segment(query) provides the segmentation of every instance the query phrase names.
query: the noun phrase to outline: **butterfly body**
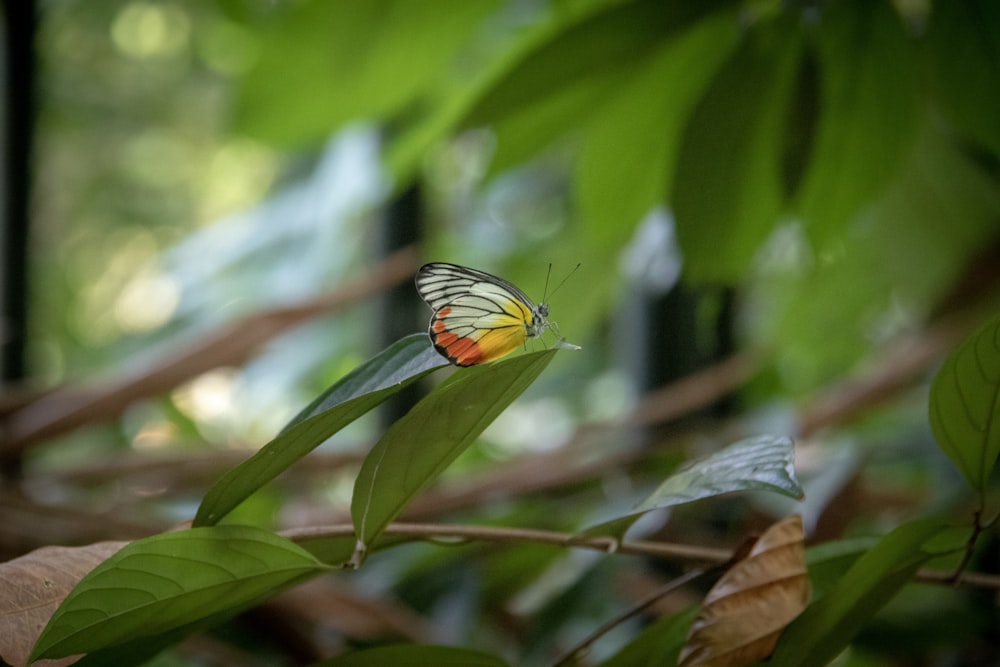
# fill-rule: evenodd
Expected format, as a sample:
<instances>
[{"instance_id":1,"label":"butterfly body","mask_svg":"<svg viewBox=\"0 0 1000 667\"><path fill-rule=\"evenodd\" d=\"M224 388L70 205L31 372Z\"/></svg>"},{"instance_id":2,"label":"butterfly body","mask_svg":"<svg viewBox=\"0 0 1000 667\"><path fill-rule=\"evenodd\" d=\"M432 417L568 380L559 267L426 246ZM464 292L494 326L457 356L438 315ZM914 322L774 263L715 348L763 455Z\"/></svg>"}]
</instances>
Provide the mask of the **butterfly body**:
<instances>
[{"instance_id":1,"label":"butterfly body","mask_svg":"<svg viewBox=\"0 0 1000 667\"><path fill-rule=\"evenodd\" d=\"M552 325L547 321L548 307L543 303L536 304L521 290L506 280L485 272L448 263L437 262L426 264L419 269L415 281L420 297L434 310L429 327L429 333L436 349L452 363L461 366L469 366L487 362L504 356L523 344L529 338L539 336Z\"/></svg>"}]
</instances>

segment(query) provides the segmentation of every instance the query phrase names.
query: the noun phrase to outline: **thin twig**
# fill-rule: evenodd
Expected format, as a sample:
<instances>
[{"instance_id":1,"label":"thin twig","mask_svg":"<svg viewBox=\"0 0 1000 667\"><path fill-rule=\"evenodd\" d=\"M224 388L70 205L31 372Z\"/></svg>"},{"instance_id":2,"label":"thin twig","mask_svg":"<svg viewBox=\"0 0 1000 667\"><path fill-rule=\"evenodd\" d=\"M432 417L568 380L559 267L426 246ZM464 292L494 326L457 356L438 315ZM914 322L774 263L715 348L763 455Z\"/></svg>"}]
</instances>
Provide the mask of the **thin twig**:
<instances>
[{"instance_id":1,"label":"thin twig","mask_svg":"<svg viewBox=\"0 0 1000 667\"><path fill-rule=\"evenodd\" d=\"M682 586L707 573L711 569L697 568L686 573L672 580L649 595L621 614L605 622L578 644L568 651L554 663L552 667L560 667L571 664L572 660L588 649L597 641L611 630L647 609L664 597Z\"/></svg>"}]
</instances>

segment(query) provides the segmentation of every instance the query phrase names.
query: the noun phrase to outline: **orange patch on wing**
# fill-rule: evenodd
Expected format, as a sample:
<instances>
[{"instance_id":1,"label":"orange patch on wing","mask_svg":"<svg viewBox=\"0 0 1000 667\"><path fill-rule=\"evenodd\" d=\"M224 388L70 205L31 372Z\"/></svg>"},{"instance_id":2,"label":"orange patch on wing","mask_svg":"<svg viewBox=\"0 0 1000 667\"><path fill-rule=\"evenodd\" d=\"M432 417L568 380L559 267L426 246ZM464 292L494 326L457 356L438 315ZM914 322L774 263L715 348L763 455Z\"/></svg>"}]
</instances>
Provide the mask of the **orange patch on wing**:
<instances>
[{"instance_id":1,"label":"orange patch on wing","mask_svg":"<svg viewBox=\"0 0 1000 667\"><path fill-rule=\"evenodd\" d=\"M458 338L454 333L448 333L438 336L435 342L438 349L442 352L454 363L461 366L468 366L477 364L483 361L483 353L478 343L471 338Z\"/></svg>"},{"instance_id":2,"label":"orange patch on wing","mask_svg":"<svg viewBox=\"0 0 1000 667\"><path fill-rule=\"evenodd\" d=\"M447 348L455 343L459 338L456 333L448 332L443 332L436 336L434 341L436 345L442 348Z\"/></svg>"},{"instance_id":3,"label":"orange patch on wing","mask_svg":"<svg viewBox=\"0 0 1000 667\"><path fill-rule=\"evenodd\" d=\"M438 334L442 334L446 330L447 326L441 319L435 319L432 325L433 331Z\"/></svg>"}]
</instances>

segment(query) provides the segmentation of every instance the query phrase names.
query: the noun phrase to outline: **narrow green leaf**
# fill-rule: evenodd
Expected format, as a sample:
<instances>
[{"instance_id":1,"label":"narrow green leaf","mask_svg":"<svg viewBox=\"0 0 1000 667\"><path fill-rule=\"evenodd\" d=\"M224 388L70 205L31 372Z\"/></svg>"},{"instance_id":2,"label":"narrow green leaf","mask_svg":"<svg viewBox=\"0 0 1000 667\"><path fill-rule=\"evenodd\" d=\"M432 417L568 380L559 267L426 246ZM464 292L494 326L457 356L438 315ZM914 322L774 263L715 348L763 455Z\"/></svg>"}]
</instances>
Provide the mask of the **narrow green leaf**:
<instances>
[{"instance_id":1,"label":"narrow green leaf","mask_svg":"<svg viewBox=\"0 0 1000 667\"><path fill-rule=\"evenodd\" d=\"M507 663L495 656L480 652L458 647L427 645L396 645L357 651L316 663L309 667L383 667L390 665L398 667L508 667Z\"/></svg>"},{"instance_id":2,"label":"narrow green leaf","mask_svg":"<svg viewBox=\"0 0 1000 667\"><path fill-rule=\"evenodd\" d=\"M996 317L966 340L948 356L932 383L929 402L929 414L932 430L940 446L962 473L975 491L984 492L1000 455L1000 317Z\"/></svg>"},{"instance_id":3,"label":"narrow green leaf","mask_svg":"<svg viewBox=\"0 0 1000 667\"><path fill-rule=\"evenodd\" d=\"M398 341L347 375L324 392L294 418L276 437L248 459L227 473L209 489L199 508L194 521L194 526L213 525L259 489L342 428L429 372L447 365L433 347L425 334L414 334Z\"/></svg>"},{"instance_id":4,"label":"narrow green leaf","mask_svg":"<svg viewBox=\"0 0 1000 667\"><path fill-rule=\"evenodd\" d=\"M160 634L222 612L258 601L328 569L307 552L286 539L259 529L243 526L219 526L162 534L130 543L85 576L60 605L41 634L33 650L32 659L61 657L103 649L141 638Z\"/></svg>"},{"instance_id":5,"label":"narrow green leaf","mask_svg":"<svg viewBox=\"0 0 1000 667\"><path fill-rule=\"evenodd\" d=\"M693 108L713 75L737 44L740 33L736 12L725 11L705 18L662 44L647 60L634 67L632 77L610 92L608 101L596 111L587 131L576 176L581 213L595 243L621 244L634 226L652 207L663 202L673 180L673 170L684 127Z\"/></svg>"},{"instance_id":6,"label":"narrow green leaf","mask_svg":"<svg viewBox=\"0 0 1000 667\"><path fill-rule=\"evenodd\" d=\"M996 155L1000 155L1000 4L993 0L941 0L934 2L926 36L926 42L932 78L937 94L937 102L961 134L986 146Z\"/></svg>"},{"instance_id":7,"label":"narrow green leaf","mask_svg":"<svg viewBox=\"0 0 1000 667\"><path fill-rule=\"evenodd\" d=\"M794 447L791 438L780 436L761 436L737 442L669 477L644 501L626 516L588 529L586 534L622 534L640 515L652 510L683 504L731 492L755 490L772 491L795 498L801 498L804 494L794 472Z\"/></svg>"},{"instance_id":8,"label":"narrow green leaf","mask_svg":"<svg viewBox=\"0 0 1000 667\"><path fill-rule=\"evenodd\" d=\"M666 34L720 3L700 3L697 7L681 3L666 5L656 0L642 0L629 3L612 3L581 15L575 22L568 25L555 25L550 33L543 34L508 57L492 74L493 84L484 88L482 96L469 111L466 120L467 125L489 124L509 115L520 113L523 109L578 83L609 71L621 72L658 45Z\"/></svg>"},{"instance_id":9,"label":"narrow green leaf","mask_svg":"<svg viewBox=\"0 0 1000 667\"><path fill-rule=\"evenodd\" d=\"M461 370L436 389L390 427L366 458L356 480L352 503L352 517L362 549L367 548L414 496L430 483L518 396L527 388L548 364L555 353L554 349L522 355L494 363Z\"/></svg>"},{"instance_id":10,"label":"narrow green leaf","mask_svg":"<svg viewBox=\"0 0 1000 667\"><path fill-rule=\"evenodd\" d=\"M722 68L696 108L685 131L673 181L671 199L687 276L694 280L734 282L744 274L756 252L777 223L785 205L782 166L791 97L802 50L802 39L798 25L786 18L755 27Z\"/></svg>"},{"instance_id":11,"label":"narrow green leaf","mask_svg":"<svg viewBox=\"0 0 1000 667\"><path fill-rule=\"evenodd\" d=\"M785 629L769 662L769 667L822 667L836 657L873 615L894 597L924 562L936 555L925 550L926 545L935 538L953 530L945 523L935 520L922 520L903 525L887 535L873 548L857 560L831 591L813 604Z\"/></svg>"},{"instance_id":12,"label":"narrow green leaf","mask_svg":"<svg viewBox=\"0 0 1000 667\"><path fill-rule=\"evenodd\" d=\"M877 543L878 539L874 537L858 537L826 542L810 547L806 549L806 561L812 586L814 599L818 599L835 586L851 566Z\"/></svg>"},{"instance_id":13,"label":"narrow green leaf","mask_svg":"<svg viewBox=\"0 0 1000 667\"><path fill-rule=\"evenodd\" d=\"M657 0L642 0L638 2L614 3L589 8L567 23L557 24L514 51L480 82L476 99L470 105L462 123L466 126L493 125L499 144L490 169L495 173L530 157L568 132L583 125L591 112L599 108L649 55L676 31L727 1L721 0L699 3L664 3Z\"/></svg>"},{"instance_id":14,"label":"narrow green leaf","mask_svg":"<svg viewBox=\"0 0 1000 667\"><path fill-rule=\"evenodd\" d=\"M829 5L820 22L817 41L820 75L821 106L815 143L799 196L799 209L812 239L821 247L842 236L842 231L859 211L890 181L911 143L916 123L917 98L913 48L898 15L888 1L880 0L852 0Z\"/></svg>"},{"instance_id":15,"label":"narrow green leaf","mask_svg":"<svg viewBox=\"0 0 1000 667\"><path fill-rule=\"evenodd\" d=\"M616 654L609 659L599 664L599 667L647 667L651 665L676 665L681 649L685 643L690 626L701 609L697 605L672 616L664 616L647 625L641 632Z\"/></svg>"}]
</instances>

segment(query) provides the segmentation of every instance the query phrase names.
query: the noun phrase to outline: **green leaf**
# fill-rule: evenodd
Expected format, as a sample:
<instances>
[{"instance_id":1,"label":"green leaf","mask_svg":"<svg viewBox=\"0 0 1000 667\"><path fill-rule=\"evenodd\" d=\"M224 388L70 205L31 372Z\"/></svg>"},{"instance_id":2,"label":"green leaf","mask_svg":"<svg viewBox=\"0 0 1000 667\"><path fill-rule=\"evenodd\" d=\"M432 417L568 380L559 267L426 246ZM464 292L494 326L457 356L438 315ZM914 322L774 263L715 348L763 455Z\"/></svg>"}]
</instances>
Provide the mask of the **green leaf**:
<instances>
[{"instance_id":1,"label":"green leaf","mask_svg":"<svg viewBox=\"0 0 1000 667\"><path fill-rule=\"evenodd\" d=\"M508 667L507 663L495 656L480 652L458 647L427 645L396 645L357 651L316 663L309 667L383 667L389 665L396 667Z\"/></svg>"},{"instance_id":2,"label":"green leaf","mask_svg":"<svg viewBox=\"0 0 1000 667\"><path fill-rule=\"evenodd\" d=\"M734 282L742 276L756 252L776 224L784 206L782 162L791 96L802 49L801 32L791 20L780 20L754 28L724 66L696 108L684 134L673 183L671 201L676 220L678 239L684 256L685 274L693 280Z\"/></svg>"},{"instance_id":3,"label":"green leaf","mask_svg":"<svg viewBox=\"0 0 1000 667\"><path fill-rule=\"evenodd\" d=\"M926 43L933 83L937 93L937 102L961 133L987 147L996 155L1000 155L1000 4L992 0L940 0L934 2L926 37Z\"/></svg>"},{"instance_id":4,"label":"green leaf","mask_svg":"<svg viewBox=\"0 0 1000 667\"><path fill-rule=\"evenodd\" d=\"M806 549L806 561L812 586L814 598L819 598L836 585L847 571L860 557L877 543L877 538L871 537L857 537L821 543Z\"/></svg>"},{"instance_id":5,"label":"green leaf","mask_svg":"<svg viewBox=\"0 0 1000 667\"><path fill-rule=\"evenodd\" d=\"M496 172L524 160L550 144L555 139L586 122L589 113L604 103L644 60L674 32L725 1L698 3L663 3L656 0L644 0L639 2L613 3L583 12L568 24L555 24L514 51L479 83L477 97L470 105L462 123L466 126L493 125L498 138L498 147L491 169Z\"/></svg>"},{"instance_id":6,"label":"green leaf","mask_svg":"<svg viewBox=\"0 0 1000 667\"><path fill-rule=\"evenodd\" d=\"M33 650L32 659L61 657L98 650L166 632L222 612L256 602L328 569L307 552L289 541L266 531L244 526L219 526L162 534L130 543L85 576L60 605L41 634Z\"/></svg>"},{"instance_id":7,"label":"green leaf","mask_svg":"<svg viewBox=\"0 0 1000 667\"><path fill-rule=\"evenodd\" d=\"M260 600L254 600L202 618L194 622L183 625L163 633L132 639L123 643L89 652L78 661L73 663L74 667L135 667L148 664L151 659L164 650L178 643L188 636L211 629L259 604Z\"/></svg>"},{"instance_id":8,"label":"green leaf","mask_svg":"<svg viewBox=\"0 0 1000 667\"><path fill-rule=\"evenodd\" d=\"M549 33L543 34L513 53L491 74L492 84L484 87L482 96L469 111L465 123L471 126L493 123L506 116L521 113L524 109L597 74L624 71L660 43L666 34L705 11L705 7L691 8L681 3L669 5L653 0L642 0L638 2L610 4L584 14L570 25L554 25Z\"/></svg>"},{"instance_id":9,"label":"green leaf","mask_svg":"<svg viewBox=\"0 0 1000 667\"><path fill-rule=\"evenodd\" d=\"M760 436L739 441L669 477L644 501L626 516L588 529L587 534L621 534L642 514L652 510L673 506L737 491L761 490L772 491L795 498L805 495L794 474L794 448L791 438L780 436Z\"/></svg>"},{"instance_id":10,"label":"green leaf","mask_svg":"<svg viewBox=\"0 0 1000 667\"><path fill-rule=\"evenodd\" d=\"M801 498L804 494L794 474L794 447L791 439L783 436L760 436L739 441L673 475L662 483L653 494L636 509L641 512L686 503L730 492L756 490L772 491L795 498Z\"/></svg>"},{"instance_id":11,"label":"green leaf","mask_svg":"<svg viewBox=\"0 0 1000 667\"><path fill-rule=\"evenodd\" d=\"M700 611L698 605L673 615L661 617L648 625L633 639L617 653L609 659L599 664L599 667L647 667L651 665L676 665L681 650L686 640L691 624Z\"/></svg>"},{"instance_id":12,"label":"green leaf","mask_svg":"<svg viewBox=\"0 0 1000 667\"><path fill-rule=\"evenodd\" d=\"M193 525L199 526L215 524L244 500L342 428L415 381L434 370L447 365L433 347L425 334L414 334L398 341L347 375L324 392L292 420L279 435L244 462L227 473L208 491L199 508Z\"/></svg>"},{"instance_id":13,"label":"green leaf","mask_svg":"<svg viewBox=\"0 0 1000 667\"><path fill-rule=\"evenodd\" d=\"M857 560L831 591L810 606L783 632L775 651L768 663L770 667L823 667L838 655L872 616L895 596L924 562L935 556L924 548L932 540L953 530L945 523L935 520L922 520L903 525L882 538L877 545Z\"/></svg>"},{"instance_id":14,"label":"green leaf","mask_svg":"<svg viewBox=\"0 0 1000 667\"><path fill-rule=\"evenodd\" d=\"M829 5L829 10L821 19L817 42L820 72L820 107L816 141L798 198L799 210L812 239L822 248L840 236L856 214L891 180L911 142L915 126L917 104L913 49L898 16L889 3L882 0L852 0Z\"/></svg>"},{"instance_id":15,"label":"green leaf","mask_svg":"<svg viewBox=\"0 0 1000 667\"><path fill-rule=\"evenodd\" d=\"M1000 454L1000 317L996 317L965 341L948 356L932 383L929 402L929 414L932 430L940 446L962 473L973 488L980 493L985 491Z\"/></svg>"},{"instance_id":16,"label":"green leaf","mask_svg":"<svg viewBox=\"0 0 1000 667\"><path fill-rule=\"evenodd\" d=\"M389 428L365 459L356 480L351 511L361 549L366 549L412 498L437 477L518 396L528 387L548 364L555 353L554 349L523 355L493 363L460 370L432 392Z\"/></svg>"},{"instance_id":17,"label":"green leaf","mask_svg":"<svg viewBox=\"0 0 1000 667\"><path fill-rule=\"evenodd\" d=\"M840 251L796 269L784 269L754 300L761 332L754 338L774 342L786 383L799 392L832 380L871 350L871 332L902 305L911 312L925 312L942 300L995 236L1000 212L1000 194L993 180L955 143L953 135L932 113L923 116L913 147L899 172L880 197L856 218L852 233L843 236Z\"/></svg>"},{"instance_id":18,"label":"green leaf","mask_svg":"<svg viewBox=\"0 0 1000 667\"><path fill-rule=\"evenodd\" d=\"M736 12L725 11L708 17L663 43L648 59L633 68L634 74L609 94L610 99L595 112L585 138L576 176L581 213L595 243L621 244L634 226L653 206L662 203L673 179L674 164L684 128L691 111L718 68L737 44L740 33Z\"/></svg>"},{"instance_id":19,"label":"green leaf","mask_svg":"<svg viewBox=\"0 0 1000 667\"><path fill-rule=\"evenodd\" d=\"M360 3L324 2L289 3L271 20L255 28L260 37L260 55L256 66L241 79L236 117L239 130L269 141L285 144L297 144L322 139L344 123L353 119L390 116L425 92L476 32L476 27L496 8L496 1L437 0L433 5L405 0L386 0Z\"/></svg>"}]
</instances>

